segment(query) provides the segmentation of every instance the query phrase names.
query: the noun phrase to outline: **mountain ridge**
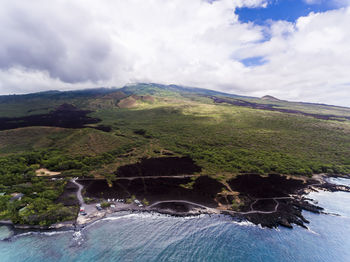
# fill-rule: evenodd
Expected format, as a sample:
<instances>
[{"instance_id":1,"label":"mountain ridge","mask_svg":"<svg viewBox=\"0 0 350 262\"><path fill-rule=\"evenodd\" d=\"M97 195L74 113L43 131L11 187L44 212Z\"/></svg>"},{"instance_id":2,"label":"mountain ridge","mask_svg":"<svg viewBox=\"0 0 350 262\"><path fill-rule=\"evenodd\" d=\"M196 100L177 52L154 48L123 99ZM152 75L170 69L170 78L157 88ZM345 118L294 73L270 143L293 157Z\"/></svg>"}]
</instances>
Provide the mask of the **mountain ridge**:
<instances>
[{"instance_id":1,"label":"mountain ridge","mask_svg":"<svg viewBox=\"0 0 350 262\"><path fill-rule=\"evenodd\" d=\"M63 91L57 90L50 90L38 92L29 93L25 94L18 94L0 95L0 102L1 102L7 99L18 100L16 99L33 98L40 96L44 96L48 97L57 96L82 95L90 96L93 95L100 95L112 93L118 90L124 92L129 95L139 92L141 88L159 88L159 89L171 91L181 93L207 95L221 96L233 98L253 99L277 102L281 102L296 103L307 105L326 106L337 108L350 109L350 107L344 106L335 105L323 103L310 102L298 101L288 101L279 99L270 95L266 95L261 98L228 93L204 88L183 86L179 85L171 84L167 85L154 83L134 83L119 87L102 87L90 88L74 90L67 90Z\"/></svg>"}]
</instances>

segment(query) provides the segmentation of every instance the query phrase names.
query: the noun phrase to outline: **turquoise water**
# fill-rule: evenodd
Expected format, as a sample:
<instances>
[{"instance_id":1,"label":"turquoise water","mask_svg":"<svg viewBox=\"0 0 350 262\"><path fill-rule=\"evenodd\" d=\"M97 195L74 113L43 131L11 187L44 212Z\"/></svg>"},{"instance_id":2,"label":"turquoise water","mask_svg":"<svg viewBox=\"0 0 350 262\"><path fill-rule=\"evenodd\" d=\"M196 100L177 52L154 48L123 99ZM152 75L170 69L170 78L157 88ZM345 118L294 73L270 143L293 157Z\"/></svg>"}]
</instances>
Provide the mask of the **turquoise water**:
<instances>
[{"instance_id":1,"label":"turquoise water","mask_svg":"<svg viewBox=\"0 0 350 262\"><path fill-rule=\"evenodd\" d=\"M286 228L272 229L265 229L246 223L238 223L225 216L205 216L190 218L177 218L154 214L142 214L120 213L116 216L94 223L75 235L73 231L55 233L55 232L43 234L35 233L29 233L15 237L8 241L0 241L0 261L29 261L164 261L287 261L350 261L350 193L334 193L322 192L311 194L325 210L342 216L320 215L304 212L305 217L310 221L309 230L297 227L291 230ZM336 179L332 182L350 185L349 180Z\"/></svg>"}]
</instances>

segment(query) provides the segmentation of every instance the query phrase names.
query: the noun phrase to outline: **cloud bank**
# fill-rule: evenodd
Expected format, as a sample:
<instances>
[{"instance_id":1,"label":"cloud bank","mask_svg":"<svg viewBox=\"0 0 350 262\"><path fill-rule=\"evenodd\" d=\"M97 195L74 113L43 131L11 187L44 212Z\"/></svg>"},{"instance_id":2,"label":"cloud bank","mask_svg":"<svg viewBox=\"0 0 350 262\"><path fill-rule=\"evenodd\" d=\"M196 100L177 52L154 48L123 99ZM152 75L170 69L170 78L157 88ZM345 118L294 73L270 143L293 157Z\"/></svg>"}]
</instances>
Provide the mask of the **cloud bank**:
<instances>
[{"instance_id":1,"label":"cloud bank","mask_svg":"<svg viewBox=\"0 0 350 262\"><path fill-rule=\"evenodd\" d=\"M119 86L133 82L153 82L194 86L247 95L260 96L268 94L284 99L326 103L350 106L350 32L348 28L350 21L350 8L345 6L336 10L301 17L294 23L283 21L271 21L265 26L240 22L234 10L239 7L267 7L268 1L261 0L218 0L214 1L194 0L100 0L53 0L49 1L41 0L26 1L12 0L0 0L0 29L2 37L0 44L0 94L23 93L53 89L63 90L101 86ZM248 64L243 61L261 61Z\"/></svg>"}]
</instances>

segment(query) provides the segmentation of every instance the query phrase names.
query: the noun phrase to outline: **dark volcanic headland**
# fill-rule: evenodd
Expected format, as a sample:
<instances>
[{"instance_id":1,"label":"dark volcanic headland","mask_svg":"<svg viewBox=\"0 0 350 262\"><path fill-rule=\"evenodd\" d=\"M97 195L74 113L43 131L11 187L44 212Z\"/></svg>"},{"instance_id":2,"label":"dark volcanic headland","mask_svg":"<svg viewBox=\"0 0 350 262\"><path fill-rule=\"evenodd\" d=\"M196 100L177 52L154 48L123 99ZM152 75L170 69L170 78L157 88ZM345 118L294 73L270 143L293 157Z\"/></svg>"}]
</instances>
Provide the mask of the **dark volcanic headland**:
<instances>
[{"instance_id":1,"label":"dark volcanic headland","mask_svg":"<svg viewBox=\"0 0 350 262\"><path fill-rule=\"evenodd\" d=\"M189 158L168 157L164 158L143 159L140 163L120 167L117 172L117 179L110 185L106 180L84 179L78 181L85 187L85 196L94 199L138 199L147 201L147 206L141 208L128 206L128 210L153 211L179 216L184 216L205 213L220 213L230 215L237 219L250 221L256 224L260 224L264 227L275 227L279 225L290 227L294 224L304 227L308 221L302 216L302 211L306 210L315 213L323 213L323 208L313 204L309 199L305 198L305 194L311 190L345 191L350 192L350 188L331 184L318 177L311 179L290 177L274 174L263 176L255 174L247 174L239 175L224 184L208 176L198 176L193 173L200 170ZM235 204L238 200L239 205Z\"/></svg>"},{"instance_id":2,"label":"dark volcanic headland","mask_svg":"<svg viewBox=\"0 0 350 262\"><path fill-rule=\"evenodd\" d=\"M156 158L144 159L137 163L123 166L118 169L116 173L117 177L130 177L165 176L173 176L185 174L190 175L201 171L201 167L195 164L191 158L187 157L164 157L160 158Z\"/></svg>"}]
</instances>

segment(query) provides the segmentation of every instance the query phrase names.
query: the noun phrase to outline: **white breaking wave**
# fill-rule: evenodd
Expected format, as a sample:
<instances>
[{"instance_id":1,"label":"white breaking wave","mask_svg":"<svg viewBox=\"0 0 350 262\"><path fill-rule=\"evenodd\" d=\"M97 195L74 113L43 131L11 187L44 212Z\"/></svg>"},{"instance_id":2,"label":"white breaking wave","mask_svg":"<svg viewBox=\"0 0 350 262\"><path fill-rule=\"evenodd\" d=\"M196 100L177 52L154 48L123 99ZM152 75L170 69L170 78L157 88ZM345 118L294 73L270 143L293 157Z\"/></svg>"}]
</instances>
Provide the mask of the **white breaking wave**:
<instances>
[{"instance_id":1,"label":"white breaking wave","mask_svg":"<svg viewBox=\"0 0 350 262\"><path fill-rule=\"evenodd\" d=\"M101 219L103 221L111 221L128 218L149 219L147 218L158 219L162 219L171 217L171 218L188 220L191 219L201 218L205 217L205 214L198 215L192 216L180 217L176 217L169 215L157 213L145 213L141 212L139 213L134 213L128 214L121 216L112 216Z\"/></svg>"},{"instance_id":2,"label":"white breaking wave","mask_svg":"<svg viewBox=\"0 0 350 262\"><path fill-rule=\"evenodd\" d=\"M255 227L258 226L253 223L249 221L234 221L234 219L231 223L241 226L247 226L245 227L249 226L253 226Z\"/></svg>"},{"instance_id":3,"label":"white breaking wave","mask_svg":"<svg viewBox=\"0 0 350 262\"><path fill-rule=\"evenodd\" d=\"M320 234L314 231L309 228L307 228L307 231L315 235L320 236Z\"/></svg>"},{"instance_id":4,"label":"white breaking wave","mask_svg":"<svg viewBox=\"0 0 350 262\"><path fill-rule=\"evenodd\" d=\"M33 235L40 235L51 236L56 235L69 233L74 231L72 230L68 230L66 231L60 231L44 232L32 231L20 234L15 235L10 238L12 239L26 236Z\"/></svg>"}]
</instances>

